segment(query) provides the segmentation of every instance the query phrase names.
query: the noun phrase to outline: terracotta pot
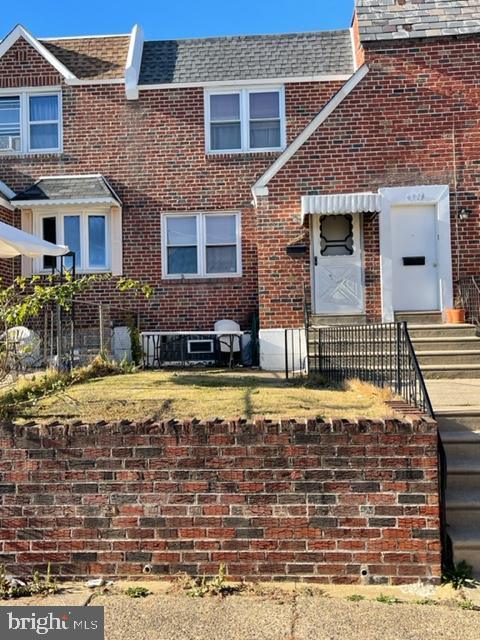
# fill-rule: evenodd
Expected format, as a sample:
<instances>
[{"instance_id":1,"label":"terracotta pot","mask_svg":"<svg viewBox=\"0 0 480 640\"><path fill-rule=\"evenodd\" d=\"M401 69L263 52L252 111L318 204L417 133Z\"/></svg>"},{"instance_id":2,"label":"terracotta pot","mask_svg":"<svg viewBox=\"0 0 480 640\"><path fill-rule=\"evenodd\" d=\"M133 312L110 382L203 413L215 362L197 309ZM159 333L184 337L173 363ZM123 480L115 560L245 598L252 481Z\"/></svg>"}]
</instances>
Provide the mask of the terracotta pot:
<instances>
[{"instance_id":1,"label":"terracotta pot","mask_svg":"<svg viewBox=\"0 0 480 640\"><path fill-rule=\"evenodd\" d=\"M465 309L459 309L453 308L455 309L446 309L446 322L450 324L460 324L465 323Z\"/></svg>"}]
</instances>

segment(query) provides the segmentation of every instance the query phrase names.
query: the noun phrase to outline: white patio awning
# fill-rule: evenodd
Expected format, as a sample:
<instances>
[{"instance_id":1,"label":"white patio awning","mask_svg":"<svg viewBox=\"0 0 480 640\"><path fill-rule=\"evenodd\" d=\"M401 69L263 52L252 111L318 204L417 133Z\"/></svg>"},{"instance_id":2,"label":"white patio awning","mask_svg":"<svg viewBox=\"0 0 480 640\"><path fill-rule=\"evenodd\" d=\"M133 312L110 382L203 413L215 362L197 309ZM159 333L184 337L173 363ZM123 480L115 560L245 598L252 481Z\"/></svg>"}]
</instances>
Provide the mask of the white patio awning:
<instances>
[{"instance_id":1,"label":"white patio awning","mask_svg":"<svg viewBox=\"0 0 480 640\"><path fill-rule=\"evenodd\" d=\"M365 192L361 193L302 196L302 223L307 215L314 214L332 215L337 214L358 213L379 212L381 207L381 197L379 193Z\"/></svg>"},{"instance_id":2,"label":"white patio awning","mask_svg":"<svg viewBox=\"0 0 480 640\"><path fill-rule=\"evenodd\" d=\"M29 257L52 256L58 256L65 255L69 251L68 247L59 245L53 244L33 235L32 235L5 223L0 222L0 258L9 258L21 255Z\"/></svg>"}]
</instances>

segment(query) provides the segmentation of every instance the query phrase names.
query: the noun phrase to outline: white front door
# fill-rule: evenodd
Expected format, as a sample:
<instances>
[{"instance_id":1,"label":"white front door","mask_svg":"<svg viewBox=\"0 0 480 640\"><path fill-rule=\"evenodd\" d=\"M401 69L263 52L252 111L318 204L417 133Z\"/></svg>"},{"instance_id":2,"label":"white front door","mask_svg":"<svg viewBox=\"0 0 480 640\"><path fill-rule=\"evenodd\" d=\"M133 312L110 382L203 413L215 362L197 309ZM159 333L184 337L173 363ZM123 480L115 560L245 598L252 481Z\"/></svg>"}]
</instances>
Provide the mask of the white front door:
<instances>
[{"instance_id":1,"label":"white front door","mask_svg":"<svg viewBox=\"0 0 480 640\"><path fill-rule=\"evenodd\" d=\"M436 206L432 204L413 204L391 206L392 260L393 279L392 283L394 311L427 311L440 309L439 282L437 248L437 223Z\"/></svg>"},{"instance_id":2,"label":"white front door","mask_svg":"<svg viewBox=\"0 0 480 640\"><path fill-rule=\"evenodd\" d=\"M364 312L364 297L360 224L359 214L347 214L345 215L313 215L312 219L314 294L314 313L319 314L352 314Z\"/></svg>"}]
</instances>

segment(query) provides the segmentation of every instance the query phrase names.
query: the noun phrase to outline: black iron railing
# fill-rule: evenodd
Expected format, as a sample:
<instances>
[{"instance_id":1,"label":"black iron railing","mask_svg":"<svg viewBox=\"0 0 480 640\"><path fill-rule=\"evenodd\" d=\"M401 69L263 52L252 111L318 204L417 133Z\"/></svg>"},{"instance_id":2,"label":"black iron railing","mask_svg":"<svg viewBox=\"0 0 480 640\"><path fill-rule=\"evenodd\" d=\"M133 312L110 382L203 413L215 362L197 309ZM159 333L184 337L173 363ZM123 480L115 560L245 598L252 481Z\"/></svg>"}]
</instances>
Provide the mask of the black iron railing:
<instances>
[{"instance_id":1,"label":"black iron railing","mask_svg":"<svg viewBox=\"0 0 480 640\"><path fill-rule=\"evenodd\" d=\"M309 370L323 375L333 382L339 383L349 379L359 379L381 387L387 387L426 414L433 416L433 411L420 367L407 328L407 323L402 323L328 326L312 330L309 351Z\"/></svg>"},{"instance_id":2,"label":"black iron railing","mask_svg":"<svg viewBox=\"0 0 480 640\"><path fill-rule=\"evenodd\" d=\"M467 321L480 327L480 276L470 276L465 278L460 279L457 284L458 290L458 295L459 303L465 308Z\"/></svg>"},{"instance_id":3,"label":"black iron railing","mask_svg":"<svg viewBox=\"0 0 480 640\"><path fill-rule=\"evenodd\" d=\"M299 328L297 329L284 329L284 336L285 370L285 375L286 379L301 378L308 374L308 347L307 343L308 337L308 330L305 328Z\"/></svg>"}]
</instances>

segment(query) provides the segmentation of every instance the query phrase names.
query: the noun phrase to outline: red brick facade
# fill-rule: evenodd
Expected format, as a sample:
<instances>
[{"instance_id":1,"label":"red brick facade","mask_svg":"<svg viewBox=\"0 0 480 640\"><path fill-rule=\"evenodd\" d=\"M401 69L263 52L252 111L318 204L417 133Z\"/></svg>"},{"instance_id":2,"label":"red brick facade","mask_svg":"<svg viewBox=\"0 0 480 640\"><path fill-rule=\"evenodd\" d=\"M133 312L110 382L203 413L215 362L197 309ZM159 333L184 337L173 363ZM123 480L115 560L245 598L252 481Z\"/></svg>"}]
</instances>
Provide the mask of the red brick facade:
<instances>
[{"instance_id":1,"label":"red brick facade","mask_svg":"<svg viewBox=\"0 0 480 640\"><path fill-rule=\"evenodd\" d=\"M375 191L382 187L429 184L449 184L451 191L453 277L477 273L480 254L478 239L479 93L476 81L479 71L479 38L473 35L366 44L364 53L370 72L269 184L269 198L259 198L258 207L253 206L251 188L279 154L228 154L211 157L205 153L203 88L180 88L141 90L139 100L126 100L123 85L66 86L56 71L22 39L0 59L0 87L62 84L64 145L63 154L0 157L0 178L16 191L26 188L41 175L103 173L123 200L123 237L124 275L150 282L157 290L151 303L134 302L142 309L142 329L210 329L217 318L232 318L248 329L251 314L260 309L260 324L263 329L303 325L303 285L310 286L310 255L288 256L285 249L303 235L309 245L309 232L300 225L300 196L311 194ZM170 281L161 279L161 212L241 211L243 277ZM344 83L286 83L287 142L291 142ZM365 216L363 225L367 318L380 320L381 293L378 218ZM110 285L103 283L90 298L125 305ZM453 225L460 207L466 207L472 212L468 220ZM355 55L359 64L363 59L355 32ZM457 165L456 181L453 173L454 157Z\"/></svg>"},{"instance_id":2,"label":"red brick facade","mask_svg":"<svg viewBox=\"0 0 480 640\"><path fill-rule=\"evenodd\" d=\"M101 173L109 180L123 202L123 239L124 275L149 282L157 289L154 298L144 309L141 318L143 328L171 330L178 329L212 329L215 321L221 318L232 318L248 329L250 315L258 309L256 212L253 206L251 188L255 181L277 157L276 153L231 154L208 156L205 152L204 119L204 93L202 88L141 91L139 101L127 101L123 85L66 86L62 85L64 150L62 154L0 157L0 178L16 191L26 188L42 175L65 175ZM161 280L161 213L173 211L241 211L243 276L239 278L200 279L183 281ZM336 82L286 84L287 137L289 142L303 129L343 83ZM31 48L29 57L24 55L26 43L19 40L2 59L6 62L0 68L0 82L8 83L13 73L21 85L37 64L39 74L45 73L45 61ZM94 299L125 305L125 297L118 298L111 285L98 286Z\"/></svg>"},{"instance_id":3,"label":"red brick facade","mask_svg":"<svg viewBox=\"0 0 480 640\"><path fill-rule=\"evenodd\" d=\"M365 53L370 72L269 184L269 197L260 199L258 227L262 236L269 240L258 245L258 259L261 324L263 328L298 326L303 325L302 286L311 282L309 257L287 257L285 249L299 234L299 204L301 195L376 191L382 187L449 184L451 191L453 278L479 273L480 245L478 241L479 207L480 121L478 106L480 93L476 79L480 72L480 41L478 36L459 37L367 44ZM367 315L371 319L381 319L380 262L378 220L367 215L364 219L364 247ZM458 238L456 221L457 213L463 206L471 210L469 219L458 223ZM454 150L457 164L457 180L454 179Z\"/></svg>"},{"instance_id":4,"label":"red brick facade","mask_svg":"<svg viewBox=\"0 0 480 640\"><path fill-rule=\"evenodd\" d=\"M91 575L139 576L148 564L153 575L168 576L184 570L193 575L213 575L224 562L232 578L299 579L319 582L401 584L417 580L438 582L440 573L439 507L437 485L437 434L434 420L409 422L288 421L277 422L155 423L151 421L123 424L28 426L0 425L0 518L1 522L0 563L16 575L51 565L55 574L79 578Z\"/></svg>"}]
</instances>

